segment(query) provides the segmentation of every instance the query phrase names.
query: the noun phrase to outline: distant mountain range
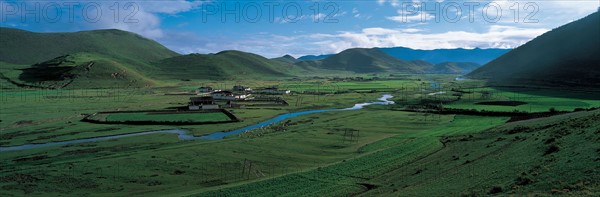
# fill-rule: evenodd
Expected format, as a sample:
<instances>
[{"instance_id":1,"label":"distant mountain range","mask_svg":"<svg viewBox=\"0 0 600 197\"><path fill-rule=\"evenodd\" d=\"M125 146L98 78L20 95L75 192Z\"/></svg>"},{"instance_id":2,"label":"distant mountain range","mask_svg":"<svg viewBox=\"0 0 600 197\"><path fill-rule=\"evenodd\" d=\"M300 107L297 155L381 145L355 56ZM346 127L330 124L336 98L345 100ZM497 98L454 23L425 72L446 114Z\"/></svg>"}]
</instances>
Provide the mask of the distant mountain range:
<instances>
[{"instance_id":1,"label":"distant mountain range","mask_svg":"<svg viewBox=\"0 0 600 197\"><path fill-rule=\"evenodd\" d=\"M405 60L421 60L437 64L445 62L471 62L479 64L485 64L506 53L511 49L482 49L478 48L472 49L464 49L460 48L456 49L445 49L423 50L419 50L402 47L395 47L393 48L378 48L378 49L391 55L397 58Z\"/></svg>"},{"instance_id":2,"label":"distant mountain range","mask_svg":"<svg viewBox=\"0 0 600 197\"><path fill-rule=\"evenodd\" d=\"M402 47L394 47L392 48L375 48L399 59L408 61L415 60L421 60L436 64L447 62L470 62L480 64L485 64L502 55L511 50L509 49L482 49L478 48L472 49L446 49L424 50L413 49ZM309 55L298 58L300 60L322 60L336 54L327 54L325 55Z\"/></svg>"},{"instance_id":3,"label":"distant mountain range","mask_svg":"<svg viewBox=\"0 0 600 197\"><path fill-rule=\"evenodd\" d=\"M391 72L398 73L396 72L409 73L422 73L428 67L432 67L432 64L425 62L421 62L417 61L413 62L409 61L404 61L393 57L385 53L375 49L356 48L352 49L349 49L321 60L311 60L310 66L312 66L323 69L349 71L359 73ZM300 63L302 66L304 63Z\"/></svg>"},{"instance_id":4,"label":"distant mountain range","mask_svg":"<svg viewBox=\"0 0 600 197\"><path fill-rule=\"evenodd\" d=\"M443 73L460 74L477 66L475 63L449 62L437 65L423 60L402 60L386 53L379 49L367 49L359 48L349 49L334 55L307 57L297 59L289 55L270 59L255 54L238 51L225 51L214 54L196 54L180 55L152 40L144 38L136 34L119 30L100 30L65 33L37 33L11 28L0 28L0 70L1 78L17 85L56 88L84 88L153 86L169 80L218 80L275 78L332 73L411 73L415 74L428 73Z\"/></svg>"},{"instance_id":5,"label":"distant mountain range","mask_svg":"<svg viewBox=\"0 0 600 197\"><path fill-rule=\"evenodd\" d=\"M314 56L304 56L297 59L289 55L271 59L250 53L238 51L225 51L214 54L197 54L179 55L156 42L133 33L117 30L99 30L68 33L37 33L9 28L0 28L0 85L9 83L18 85L57 88L81 88L154 86L171 80L216 80L282 78L298 76L312 76L324 73L395 73L418 74L428 73L445 74L462 74L475 70L468 75L470 78L487 79L491 83L520 84L525 83L558 84L562 83L574 85L580 84L597 85L600 80L599 58L600 50L598 12L587 17L553 30L510 52L504 49L459 49L415 50L401 47L391 48L355 48L345 50L337 54ZM479 69L481 63L485 63L500 56Z\"/></svg>"},{"instance_id":6,"label":"distant mountain range","mask_svg":"<svg viewBox=\"0 0 600 197\"><path fill-rule=\"evenodd\" d=\"M298 60L321 60L334 55L335 54L326 54L324 55L308 55L299 57Z\"/></svg>"},{"instance_id":7,"label":"distant mountain range","mask_svg":"<svg viewBox=\"0 0 600 197\"><path fill-rule=\"evenodd\" d=\"M490 84L514 85L534 84L548 86L600 86L600 14L597 12L586 17L562 26L546 33L496 59L482 67L468 74L469 78L487 79Z\"/></svg>"},{"instance_id":8,"label":"distant mountain range","mask_svg":"<svg viewBox=\"0 0 600 197\"><path fill-rule=\"evenodd\" d=\"M310 67L314 67L323 69L334 70L349 71L357 73L375 73L379 72L396 73L430 74L465 74L479 67L479 64L470 62L443 62L435 65L429 62L421 60L415 60L407 61L392 56L376 48L351 48L343 51L337 54L326 56L324 59L300 61L295 63L297 65L305 68Z\"/></svg>"},{"instance_id":9,"label":"distant mountain range","mask_svg":"<svg viewBox=\"0 0 600 197\"><path fill-rule=\"evenodd\" d=\"M290 55L284 55L284 56L276 58L274 58L271 60L277 61L283 63L289 64L293 64L298 62L302 60L297 59Z\"/></svg>"}]
</instances>

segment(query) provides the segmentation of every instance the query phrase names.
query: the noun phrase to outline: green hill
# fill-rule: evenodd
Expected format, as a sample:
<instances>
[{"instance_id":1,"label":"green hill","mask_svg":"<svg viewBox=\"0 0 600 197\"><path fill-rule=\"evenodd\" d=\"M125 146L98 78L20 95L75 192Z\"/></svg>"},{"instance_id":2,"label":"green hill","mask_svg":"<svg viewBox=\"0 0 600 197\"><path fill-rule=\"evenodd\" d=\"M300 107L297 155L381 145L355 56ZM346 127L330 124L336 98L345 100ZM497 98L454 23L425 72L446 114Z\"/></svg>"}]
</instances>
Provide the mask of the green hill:
<instances>
[{"instance_id":1,"label":"green hill","mask_svg":"<svg viewBox=\"0 0 600 197\"><path fill-rule=\"evenodd\" d=\"M511 51L469 74L468 78L487 79L490 84L511 85L521 85L526 84L530 85L553 86L593 86L598 87L600 81L600 14L596 12L584 18L552 30Z\"/></svg>"},{"instance_id":2,"label":"green hill","mask_svg":"<svg viewBox=\"0 0 600 197\"><path fill-rule=\"evenodd\" d=\"M208 79L213 80L236 79L271 77L284 77L293 76L290 74L298 70L298 67L291 64L286 64L278 61L274 61L255 54L238 51L224 51L214 54L192 54L173 57L156 62L154 65L159 70L151 76L161 79L180 79L184 80L191 79Z\"/></svg>"},{"instance_id":3,"label":"green hill","mask_svg":"<svg viewBox=\"0 0 600 197\"><path fill-rule=\"evenodd\" d=\"M481 65L476 63L470 62L444 62L442 63L436 64L432 72L434 73L447 74L466 74L480 67Z\"/></svg>"},{"instance_id":4,"label":"green hill","mask_svg":"<svg viewBox=\"0 0 600 197\"><path fill-rule=\"evenodd\" d=\"M51 60L36 64L28 68L22 69L22 73L19 75L18 80L24 83L40 87L51 88L116 88L137 87L150 86L155 85L155 82L136 71L130 68L133 66L115 61L113 58L98 54L90 53L75 53L58 57Z\"/></svg>"},{"instance_id":5,"label":"green hill","mask_svg":"<svg viewBox=\"0 0 600 197\"><path fill-rule=\"evenodd\" d=\"M179 55L154 41L129 32L118 30L100 30L65 33L36 33L17 29L5 28L0 28L0 61L2 80L2 84L13 84L2 87L14 88L14 86L29 87L58 88L93 88L136 87L147 86L156 84L155 80L149 79L146 75L157 70L150 64L162 59Z\"/></svg>"},{"instance_id":6,"label":"green hill","mask_svg":"<svg viewBox=\"0 0 600 197\"><path fill-rule=\"evenodd\" d=\"M306 61L309 60L321 60L334 55L335 54L324 54L322 55L307 55L299 57L298 60Z\"/></svg>"},{"instance_id":7,"label":"green hill","mask_svg":"<svg viewBox=\"0 0 600 197\"><path fill-rule=\"evenodd\" d=\"M382 72L403 73L421 74L425 73L430 74L464 74L471 71L480 66L480 64L468 62L444 62L435 65L427 61L419 60L406 61L392 56L378 49L355 48L351 49L348 49L337 54L329 56L327 58L320 60L308 60L296 62L295 65L307 70L324 69L328 70L349 71L356 73L378 73Z\"/></svg>"},{"instance_id":8,"label":"green hill","mask_svg":"<svg viewBox=\"0 0 600 197\"><path fill-rule=\"evenodd\" d=\"M287 64L293 64L302 60L299 60L290 55L284 55L284 56L276 58L271 59L271 60L276 61Z\"/></svg>"},{"instance_id":9,"label":"green hill","mask_svg":"<svg viewBox=\"0 0 600 197\"><path fill-rule=\"evenodd\" d=\"M434 66L428 62L420 61L404 61L391 56L377 49L354 48L352 49L348 49L337 54L326 58L322 60L309 60L296 63L296 65L307 67L311 66L323 69L333 70L350 71L358 73L396 72L407 73L422 73Z\"/></svg>"},{"instance_id":10,"label":"green hill","mask_svg":"<svg viewBox=\"0 0 600 197\"><path fill-rule=\"evenodd\" d=\"M178 54L156 42L133 33L114 29L61 33L36 33L17 29L7 28L0 28L0 56L0 61L14 64L29 65L49 60L64 55L80 52L95 53L119 59L127 60L131 63L138 63L142 64L170 57L176 56Z\"/></svg>"}]
</instances>

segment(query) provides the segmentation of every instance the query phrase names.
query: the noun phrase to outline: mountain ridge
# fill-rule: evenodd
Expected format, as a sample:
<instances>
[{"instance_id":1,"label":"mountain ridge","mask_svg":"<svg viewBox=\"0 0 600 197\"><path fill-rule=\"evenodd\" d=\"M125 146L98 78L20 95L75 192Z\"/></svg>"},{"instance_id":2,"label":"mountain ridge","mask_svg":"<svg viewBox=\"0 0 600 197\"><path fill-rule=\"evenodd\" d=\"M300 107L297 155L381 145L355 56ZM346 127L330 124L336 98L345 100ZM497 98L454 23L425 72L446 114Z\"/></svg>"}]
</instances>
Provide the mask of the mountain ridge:
<instances>
[{"instance_id":1,"label":"mountain ridge","mask_svg":"<svg viewBox=\"0 0 600 197\"><path fill-rule=\"evenodd\" d=\"M490 84L507 85L534 84L549 86L595 86L600 85L600 43L600 14L596 12L583 18L559 27L541 35L527 43L517 48L472 72L467 75L469 78L486 79Z\"/></svg>"},{"instance_id":2,"label":"mountain ridge","mask_svg":"<svg viewBox=\"0 0 600 197\"><path fill-rule=\"evenodd\" d=\"M166 58L175 56L179 54L167 48L155 41L130 32L114 29L107 29L72 32L46 33L31 32L19 29L0 27L0 46L0 61L8 63L27 65L43 62L61 56L81 52L97 53L113 57L134 63L136 62L142 64Z\"/></svg>"}]
</instances>

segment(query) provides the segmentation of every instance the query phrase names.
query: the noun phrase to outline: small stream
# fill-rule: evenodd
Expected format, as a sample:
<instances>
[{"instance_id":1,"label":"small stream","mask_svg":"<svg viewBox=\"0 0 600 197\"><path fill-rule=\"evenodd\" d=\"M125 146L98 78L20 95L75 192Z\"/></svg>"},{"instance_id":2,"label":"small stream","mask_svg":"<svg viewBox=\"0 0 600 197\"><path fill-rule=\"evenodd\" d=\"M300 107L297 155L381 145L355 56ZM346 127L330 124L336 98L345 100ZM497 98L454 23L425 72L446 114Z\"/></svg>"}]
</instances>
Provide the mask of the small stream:
<instances>
[{"instance_id":1,"label":"small stream","mask_svg":"<svg viewBox=\"0 0 600 197\"><path fill-rule=\"evenodd\" d=\"M219 140L225 137L242 133L280 122L284 120L304 115L327 112L339 111L358 110L362 109L366 106L371 105L387 105L394 104L394 102L387 100L394 97L391 95L387 94L379 98L377 102L369 102L356 104L352 107L340 109L310 110L283 114L262 122L232 131L222 132L217 132L201 136L195 136L188 134L188 131L176 129L170 130L165 130L151 131L119 135L99 137L81 139L58 142L53 142L37 144L26 144L17 146L1 147L0 145L0 152L9 151L27 150L55 146L67 145L80 143L104 141L114 139L160 133L172 133L178 135L179 140L193 140L197 139L212 140Z\"/></svg>"}]
</instances>

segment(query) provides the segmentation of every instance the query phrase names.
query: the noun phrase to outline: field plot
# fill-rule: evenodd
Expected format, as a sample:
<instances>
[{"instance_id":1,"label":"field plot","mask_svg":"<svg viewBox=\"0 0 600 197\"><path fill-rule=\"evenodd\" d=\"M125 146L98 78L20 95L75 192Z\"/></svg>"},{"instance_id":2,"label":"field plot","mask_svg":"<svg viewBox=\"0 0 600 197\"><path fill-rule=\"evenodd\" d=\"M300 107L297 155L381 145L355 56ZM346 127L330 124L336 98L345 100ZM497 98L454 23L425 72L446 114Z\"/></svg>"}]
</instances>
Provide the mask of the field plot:
<instances>
[{"instance_id":1,"label":"field plot","mask_svg":"<svg viewBox=\"0 0 600 197\"><path fill-rule=\"evenodd\" d=\"M426 157L396 169L376 178L371 180L373 184L382 185L378 189L367 192L363 196L438 196L442 194L446 196L483 196L503 194L518 196L528 195L539 196L561 195L572 196L597 196L600 192L600 183L596 178L599 174L598 152L589 150L600 148L596 142L598 133L599 125L592 123L600 120L600 115L598 111L576 113L547 118L510 123L481 132L445 137L441 140L444 144L444 148Z\"/></svg>"},{"instance_id":2,"label":"field plot","mask_svg":"<svg viewBox=\"0 0 600 197\"><path fill-rule=\"evenodd\" d=\"M512 168L487 160L481 164L523 171L530 166L509 158L513 153L523 160L528 155L542 153L553 143L543 144L557 134L543 134L533 137L528 129L514 126L520 134L512 134L512 128L493 128L504 124L510 117L488 117L457 115L446 115L401 111L405 104L418 105L437 99L445 99L444 107L463 104L470 107L499 108L526 108L533 100L527 100L526 92L496 94L497 96L482 99L481 95L492 88L469 89L462 92L448 91L444 94L428 95L439 91L431 87L431 81L404 80L336 82L346 93L311 94L294 93L279 96L290 105L271 106L265 105L242 108L226 109L242 121L225 124L170 126L92 124L78 121L84 116L101 111L139 111L131 113L98 113L95 119L112 121L223 121L227 116L217 113L164 114L150 111L163 111L187 104L188 96L163 94L183 86L141 89L134 92L98 90L3 92L2 97L1 142L3 146L48 142L167 129L182 129L195 136L241 128L267 120L281 114L316 109L338 109L350 107L357 103L374 101L382 95L381 91L394 95L398 105L373 105L360 110L328 112L297 117L217 141L197 140L180 142L175 134L163 133L57 147L0 153L0 163L4 169L0 172L0 195L24 195L37 196L64 193L70 195L130 195L254 196L258 195L285 196L315 195L336 196L360 195L371 196L395 196L407 193L417 195L436 196L442 194L442 190L430 190L427 186L447 189L446 184L467 189L449 190L450 194L461 195L465 194L486 195L490 189L498 187L507 192L539 191L537 184L529 184L513 190L511 183L520 176L500 172L497 178L503 180L506 184L477 179L484 184L467 187L451 176L459 175L463 179L474 179L467 173L472 167L479 176L490 169L478 164L486 157L501 157L519 165ZM546 97L539 111L547 111L547 105L553 101L568 102L579 101L593 106L596 101L589 98ZM583 179L573 179L563 185L583 192L590 185ZM516 146L509 151L503 152L510 142L537 138L533 146ZM521 104L514 106L475 104L482 102ZM309 93L317 82L311 80L304 87ZM543 180L529 175L522 176L520 180ZM560 150L569 150L571 145L560 142ZM584 180L584 188L578 189L576 181ZM441 81L448 80L445 75L433 79ZM29 118L17 115L24 110ZM530 94L537 97L542 98L541 94ZM581 138L563 138L576 140Z\"/></svg>"},{"instance_id":3,"label":"field plot","mask_svg":"<svg viewBox=\"0 0 600 197\"><path fill-rule=\"evenodd\" d=\"M402 131L400 132L391 132L394 136L366 144L356 150L360 154L353 158L308 171L301 172L267 180L198 194L193 196L212 196L219 195L242 196L265 195L318 195L339 196L358 195L364 192L379 191L376 189L385 185L381 183L374 183L369 180L386 174L404 166L409 166L414 162L445 148L440 140L441 136L448 136L480 133L503 122L507 119L494 117L480 120L472 116L442 116L440 120L431 123L415 117L415 113L395 112L384 112L378 115L352 116L350 121L355 123L357 128L365 128L374 127L373 130L365 129L376 133L382 126L375 126L371 121L387 116L392 118L384 121L388 122L400 121L400 124L386 126L387 131ZM410 128L419 125L427 129ZM444 133L446 127L453 127L450 131ZM255 190L251 188L261 188L261 190ZM341 123L336 121L329 124ZM469 123L483 123L469 125ZM296 191L291 193L285 191Z\"/></svg>"},{"instance_id":4,"label":"field plot","mask_svg":"<svg viewBox=\"0 0 600 197\"><path fill-rule=\"evenodd\" d=\"M474 89L460 89L468 93L462 93L460 100L444 105L445 108L460 109L474 109L478 110L512 112L516 110L526 112L546 112L552 109L560 111L571 111L578 108L585 109L595 107L600 107L600 98L589 96L596 94L583 92L575 92L563 91L559 92L547 90L520 88L510 89L488 88L478 88ZM563 95L560 97L551 95Z\"/></svg>"},{"instance_id":5,"label":"field plot","mask_svg":"<svg viewBox=\"0 0 600 197\"><path fill-rule=\"evenodd\" d=\"M127 123L145 122L168 123L200 123L221 122L234 121L222 111L189 113L189 112L152 111L150 112L111 112L109 113L105 112L96 114L91 117L87 117L90 119L95 120L102 122Z\"/></svg>"}]
</instances>

